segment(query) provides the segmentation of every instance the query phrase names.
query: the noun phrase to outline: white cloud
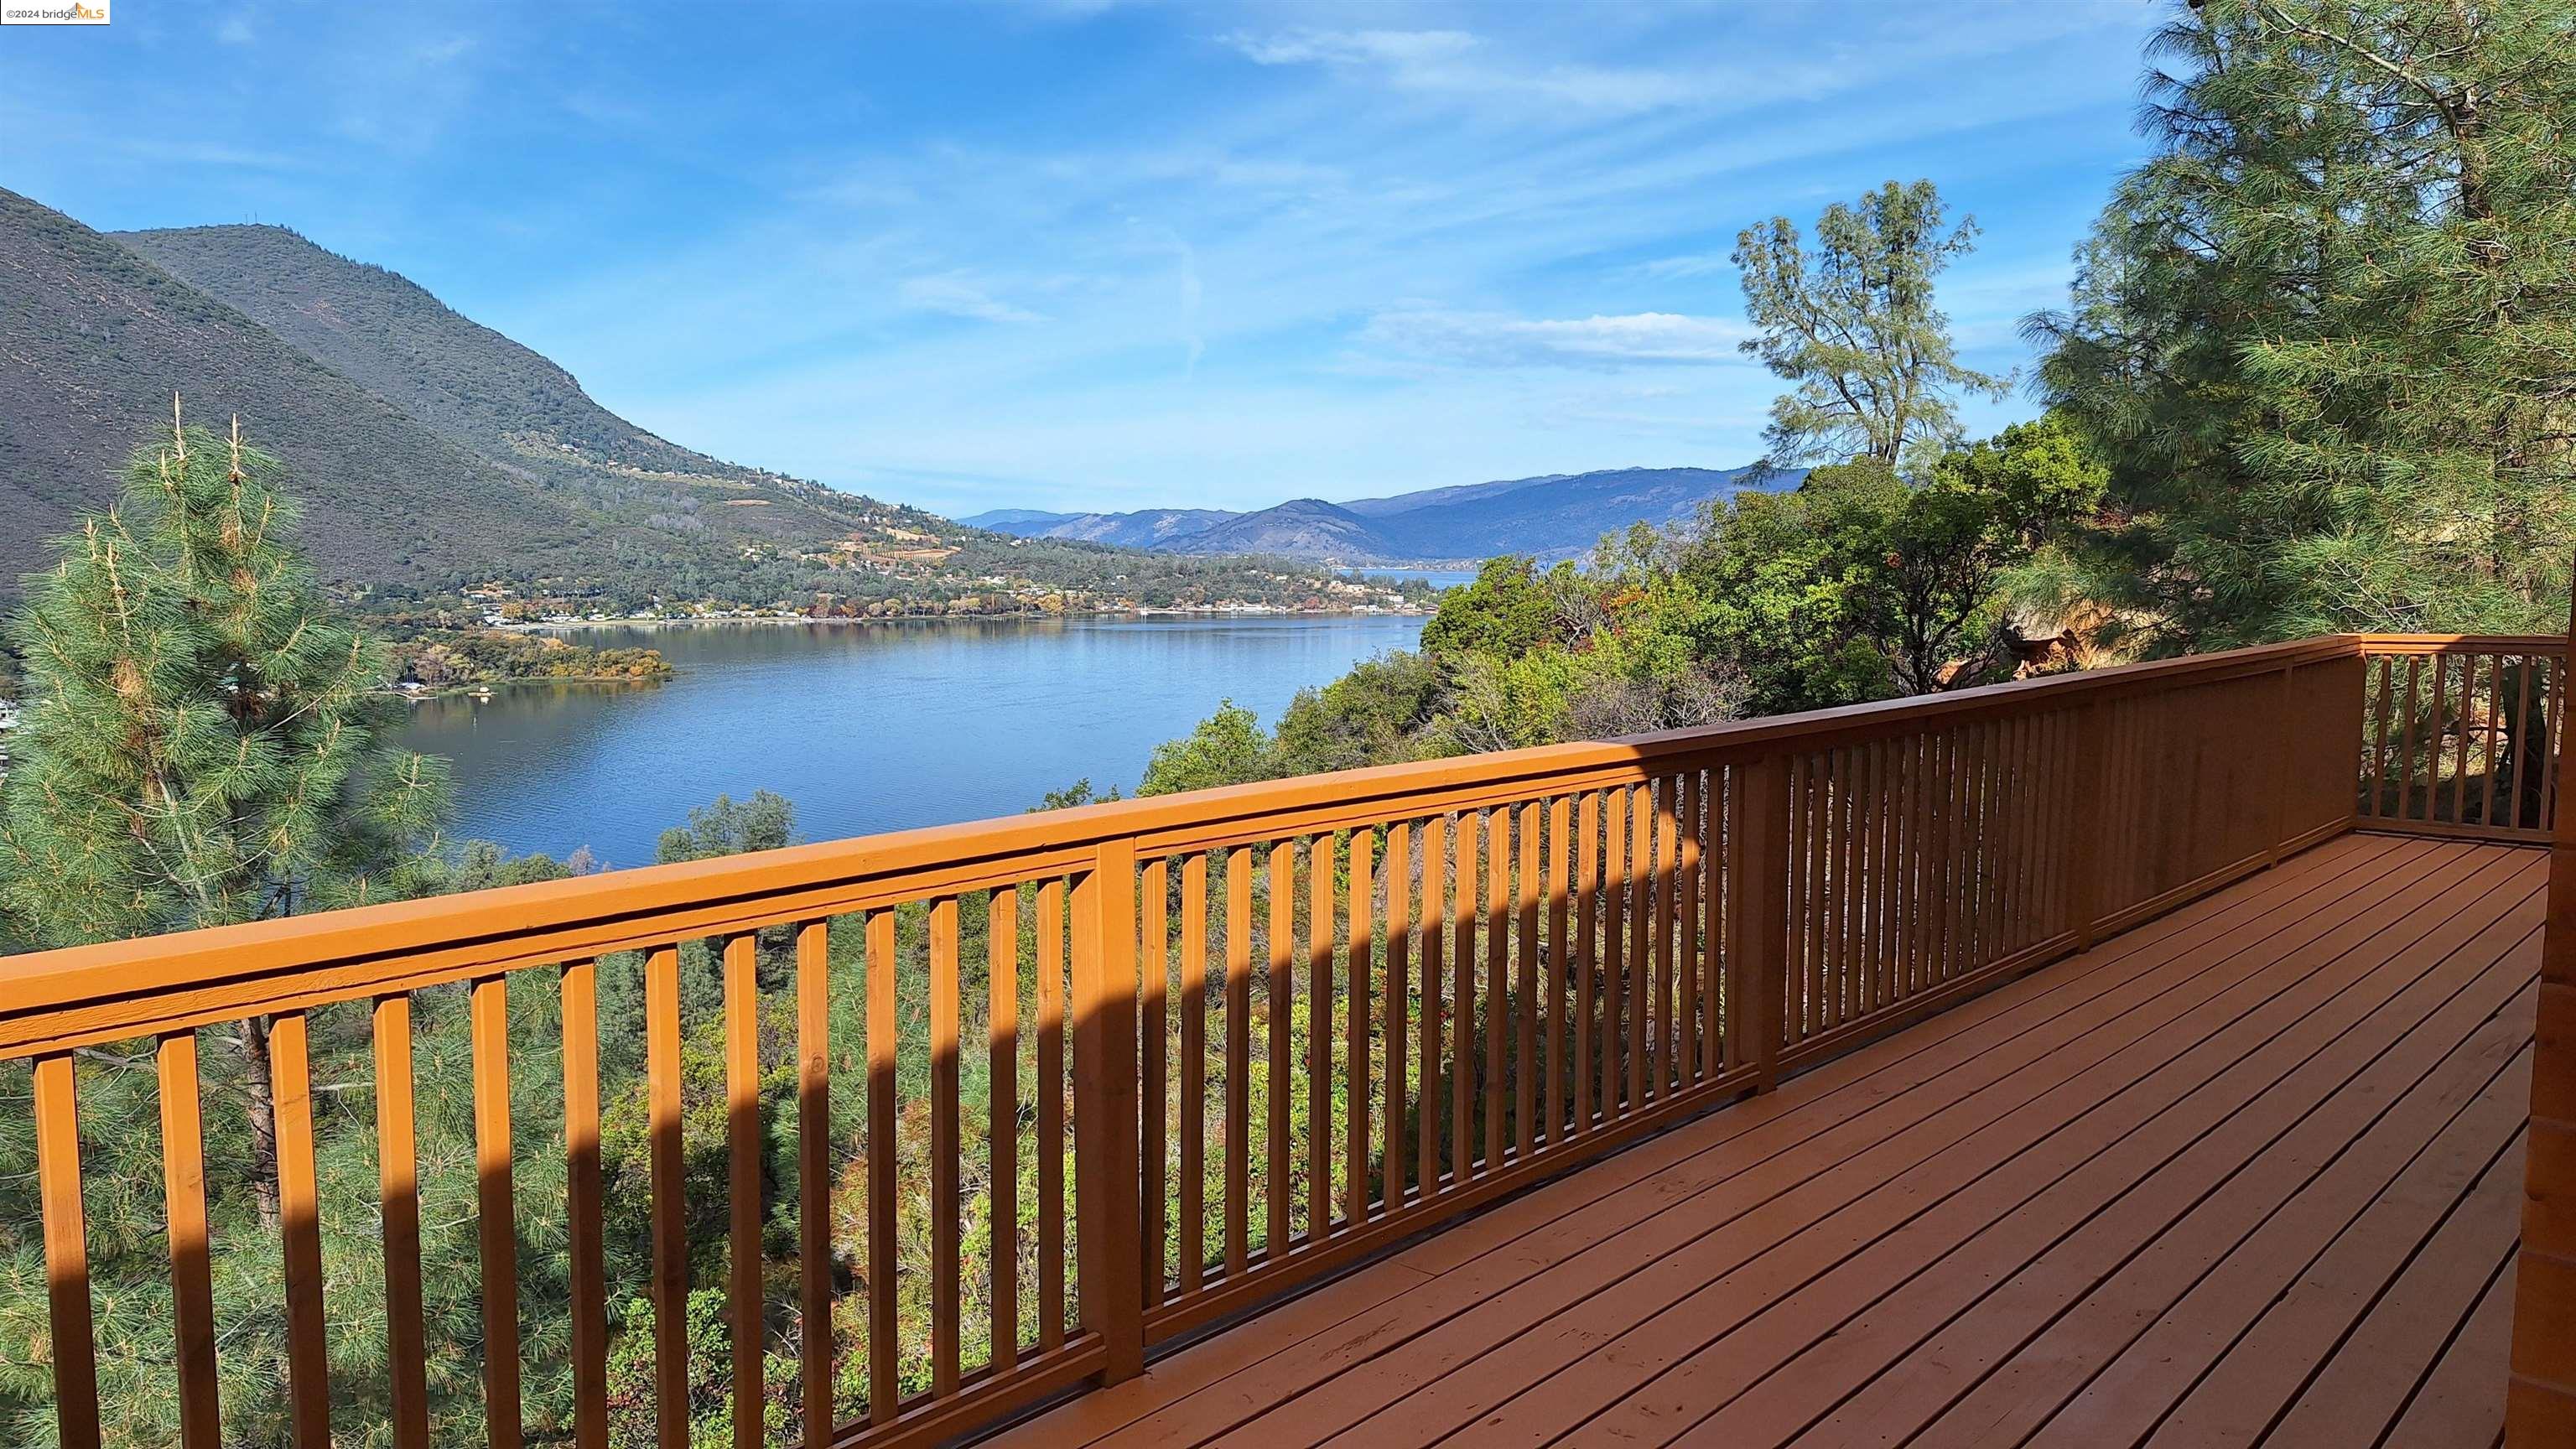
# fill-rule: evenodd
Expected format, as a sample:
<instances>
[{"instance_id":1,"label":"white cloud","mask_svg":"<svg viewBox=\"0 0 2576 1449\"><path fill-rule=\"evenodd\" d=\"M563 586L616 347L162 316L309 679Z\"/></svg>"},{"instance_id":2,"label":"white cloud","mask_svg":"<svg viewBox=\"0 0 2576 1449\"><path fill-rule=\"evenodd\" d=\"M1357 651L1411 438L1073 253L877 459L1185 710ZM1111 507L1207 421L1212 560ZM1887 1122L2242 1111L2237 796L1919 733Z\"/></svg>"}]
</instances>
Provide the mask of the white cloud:
<instances>
[{"instance_id":1,"label":"white cloud","mask_svg":"<svg viewBox=\"0 0 2576 1449\"><path fill-rule=\"evenodd\" d=\"M1584 110L1625 114L1712 99L1709 79L1635 66L1517 64L1495 54L1478 36L1459 30L1337 30L1297 29L1267 34L1234 32L1221 41L1261 66L1319 65L1344 72L1377 74L1400 89L1468 96L1540 97Z\"/></svg>"},{"instance_id":2,"label":"white cloud","mask_svg":"<svg viewBox=\"0 0 2576 1449\"><path fill-rule=\"evenodd\" d=\"M1528 319L1504 313L1461 311L1430 307L1407 307L1378 312L1361 331L1361 341L1413 357L1479 367L1539 367L1616 368L1643 365L1703 365L1738 362L1737 343L1748 334L1742 325L1728 320L1658 312L1570 319Z\"/></svg>"},{"instance_id":3,"label":"white cloud","mask_svg":"<svg viewBox=\"0 0 2576 1449\"><path fill-rule=\"evenodd\" d=\"M899 297L909 308L1000 324L1030 324L1046 321L1045 315L998 300L980 288L953 274L907 279L899 288Z\"/></svg>"}]
</instances>

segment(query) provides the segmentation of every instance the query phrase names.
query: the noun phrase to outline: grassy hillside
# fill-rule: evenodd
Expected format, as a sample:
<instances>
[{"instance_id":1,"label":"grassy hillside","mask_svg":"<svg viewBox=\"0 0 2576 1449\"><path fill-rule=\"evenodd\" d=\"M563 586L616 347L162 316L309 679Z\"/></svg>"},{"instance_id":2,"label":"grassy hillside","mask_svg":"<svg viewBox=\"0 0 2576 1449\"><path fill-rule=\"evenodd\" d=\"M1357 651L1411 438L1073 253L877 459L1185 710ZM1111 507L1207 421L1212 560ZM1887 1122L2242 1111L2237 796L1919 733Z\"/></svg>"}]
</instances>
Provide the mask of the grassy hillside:
<instances>
[{"instance_id":1,"label":"grassy hillside","mask_svg":"<svg viewBox=\"0 0 2576 1449\"><path fill-rule=\"evenodd\" d=\"M586 521L531 480L491 466L106 237L24 197L0 190L0 574L10 585L47 558L46 540L68 527L77 511L106 503L123 458L169 415L173 391L185 396L192 418L212 423L239 413L257 444L291 461L293 488L308 506L302 534L319 567L332 577L435 586L493 568L500 559L530 563L574 548Z\"/></svg>"}]
</instances>

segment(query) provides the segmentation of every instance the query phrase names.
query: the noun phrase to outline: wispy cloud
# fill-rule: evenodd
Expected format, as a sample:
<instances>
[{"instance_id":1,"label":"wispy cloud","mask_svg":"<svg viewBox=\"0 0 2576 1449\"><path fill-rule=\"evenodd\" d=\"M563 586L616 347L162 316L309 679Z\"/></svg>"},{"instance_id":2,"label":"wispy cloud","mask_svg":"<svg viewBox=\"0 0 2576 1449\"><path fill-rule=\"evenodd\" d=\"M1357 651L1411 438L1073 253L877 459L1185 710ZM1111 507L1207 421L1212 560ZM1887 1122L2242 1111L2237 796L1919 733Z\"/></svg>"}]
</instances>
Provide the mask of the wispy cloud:
<instances>
[{"instance_id":1,"label":"wispy cloud","mask_svg":"<svg viewBox=\"0 0 2576 1449\"><path fill-rule=\"evenodd\" d=\"M1479 367L1568 367L1606 369L1646 365L1706 365L1739 362L1738 344L1748 333L1741 324L1721 319L1657 312L1572 319L1531 319L1508 314L1414 306L1387 310L1374 315L1361 331L1360 341L1413 357Z\"/></svg>"},{"instance_id":2,"label":"wispy cloud","mask_svg":"<svg viewBox=\"0 0 2576 1449\"><path fill-rule=\"evenodd\" d=\"M912 277L901 284L897 294L909 308L993 323L1021 325L1047 321L1044 314L999 300L963 278L955 275Z\"/></svg>"},{"instance_id":3,"label":"wispy cloud","mask_svg":"<svg viewBox=\"0 0 2576 1449\"><path fill-rule=\"evenodd\" d=\"M1332 30L1301 28L1267 33L1238 31L1222 37L1223 42L1257 64L1268 66L1318 65L1349 73L1372 74L1401 89L1464 96L1507 95L1547 100L1589 111L1630 113L1709 100L1708 78L1643 66L1551 63L1536 66L1515 59L1463 30Z\"/></svg>"}]
</instances>

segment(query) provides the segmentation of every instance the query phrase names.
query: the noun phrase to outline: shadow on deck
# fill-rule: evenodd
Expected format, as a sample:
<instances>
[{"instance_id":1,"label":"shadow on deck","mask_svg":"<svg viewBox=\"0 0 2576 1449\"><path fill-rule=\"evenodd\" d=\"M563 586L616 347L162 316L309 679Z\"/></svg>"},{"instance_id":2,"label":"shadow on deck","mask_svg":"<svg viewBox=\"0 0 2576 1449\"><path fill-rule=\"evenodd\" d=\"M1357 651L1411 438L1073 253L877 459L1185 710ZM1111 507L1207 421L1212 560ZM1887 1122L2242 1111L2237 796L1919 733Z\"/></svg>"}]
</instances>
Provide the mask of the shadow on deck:
<instances>
[{"instance_id":1,"label":"shadow on deck","mask_svg":"<svg viewBox=\"0 0 2576 1449\"><path fill-rule=\"evenodd\" d=\"M1713 1445L2490 1445L2501 1433L2547 856L2523 847L2352 834L1790 1081L1527 1193L1158 1361L1140 1378L1072 1400L992 1441L1031 1446Z\"/></svg>"}]
</instances>

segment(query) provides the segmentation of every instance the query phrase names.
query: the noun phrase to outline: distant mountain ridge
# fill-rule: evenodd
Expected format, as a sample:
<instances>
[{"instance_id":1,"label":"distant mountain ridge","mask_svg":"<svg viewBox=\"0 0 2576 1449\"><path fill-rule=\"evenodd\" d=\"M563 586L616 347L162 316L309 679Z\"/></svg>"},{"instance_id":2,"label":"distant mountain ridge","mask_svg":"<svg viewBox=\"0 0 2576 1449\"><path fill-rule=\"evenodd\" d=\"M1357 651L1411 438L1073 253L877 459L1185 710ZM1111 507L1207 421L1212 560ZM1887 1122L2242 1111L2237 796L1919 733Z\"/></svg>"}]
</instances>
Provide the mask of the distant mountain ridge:
<instances>
[{"instance_id":1,"label":"distant mountain ridge","mask_svg":"<svg viewBox=\"0 0 2576 1449\"><path fill-rule=\"evenodd\" d=\"M1764 469L1758 464L1733 469L1631 468L1492 481L1340 503L1304 497L1251 513L1178 508L1078 515L1019 509L992 510L959 521L968 525L1026 537L1079 538L1192 554L1265 553L1344 564L1407 564L1457 561L1526 553L1547 562L1587 554L1602 536L1641 522L1660 527L1690 519L1706 504L1752 488L1771 490L1796 486L1802 471Z\"/></svg>"}]
</instances>

